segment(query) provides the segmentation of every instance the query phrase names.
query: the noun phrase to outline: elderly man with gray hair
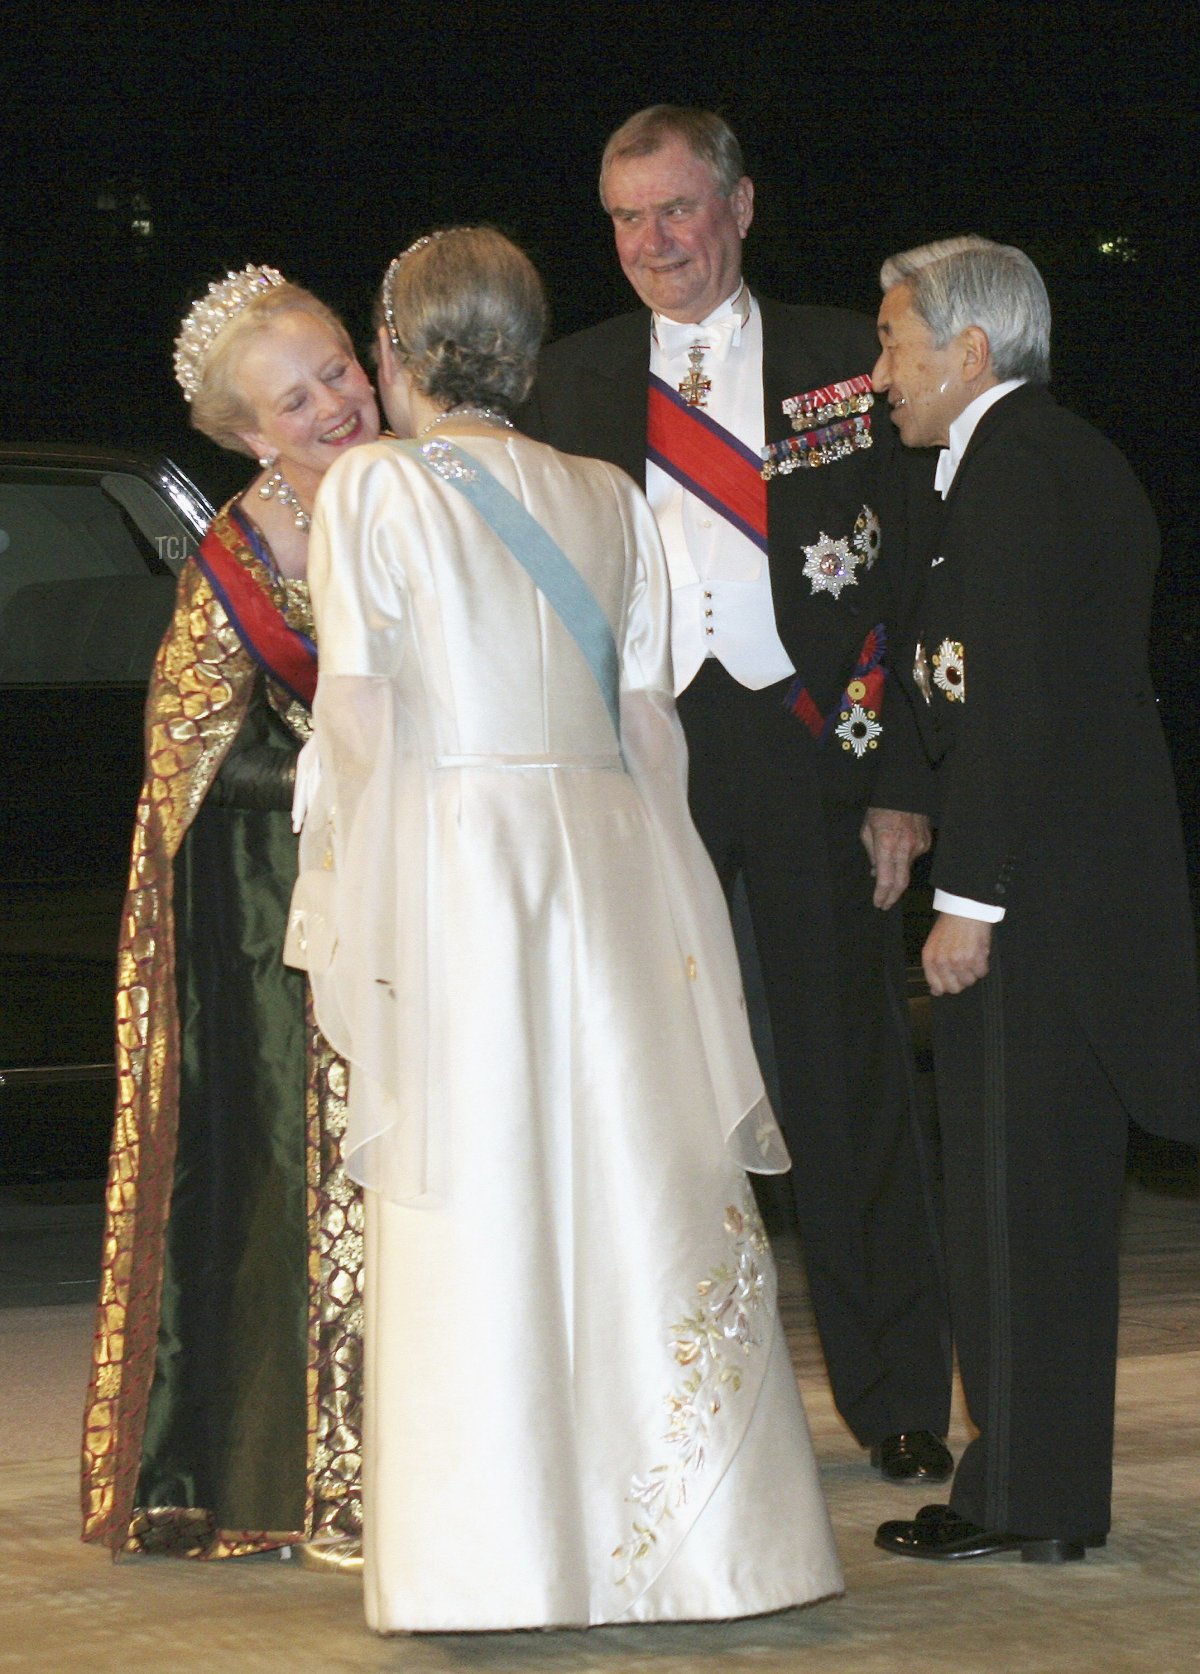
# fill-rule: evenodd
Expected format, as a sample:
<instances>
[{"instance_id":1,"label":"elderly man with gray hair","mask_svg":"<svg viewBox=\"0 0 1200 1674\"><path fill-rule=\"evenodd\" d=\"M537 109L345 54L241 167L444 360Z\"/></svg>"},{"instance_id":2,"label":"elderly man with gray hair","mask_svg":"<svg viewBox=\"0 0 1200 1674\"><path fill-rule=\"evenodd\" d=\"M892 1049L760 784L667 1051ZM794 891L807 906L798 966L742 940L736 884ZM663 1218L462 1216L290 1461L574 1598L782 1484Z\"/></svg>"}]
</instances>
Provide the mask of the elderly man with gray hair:
<instances>
[{"instance_id":1,"label":"elderly man with gray hair","mask_svg":"<svg viewBox=\"0 0 1200 1674\"><path fill-rule=\"evenodd\" d=\"M1123 456L1088 424L1058 406L1048 391L1050 308L1041 276L1022 251L967 236L929 244L884 263L874 388L885 393L904 444L942 449L935 482L945 508L908 643L896 662L936 769L935 922L922 956L932 992L937 1093L943 1140L952 1314L966 1399L979 1433L961 1456L949 1502L880 1526L875 1544L901 1555L953 1561L1018 1551L1025 1561L1066 1562L1105 1542L1110 1522L1117 1312L1117 1228L1129 1118L1166 1137L1196 1142L1200 1052L1194 946L1174 788L1147 664L1147 635L1159 540L1151 507Z\"/></svg>"},{"instance_id":2,"label":"elderly man with gray hair","mask_svg":"<svg viewBox=\"0 0 1200 1674\"><path fill-rule=\"evenodd\" d=\"M945 1445L951 1386L948 1319L926 1115L915 1095L899 903L913 858L928 848L928 769L907 704L890 700L888 638L917 579L909 573L908 509L896 435L870 388L871 321L839 308L777 302L743 281L743 248L753 220L754 192L735 134L716 112L660 104L634 114L610 137L601 162L600 201L611 223L617 258L641 306L560 341L545 352L522 426L563 451L608 459L644 486L664 542L671 582L672 657L679 715L688 741L690 809L727 892L744 885L772 1032L781 1120L794 1161L791 1183L813 1305L838 1410L886 1482L927 1486L949 1479L954 1463Z\"/></svg>"}]
</instances>

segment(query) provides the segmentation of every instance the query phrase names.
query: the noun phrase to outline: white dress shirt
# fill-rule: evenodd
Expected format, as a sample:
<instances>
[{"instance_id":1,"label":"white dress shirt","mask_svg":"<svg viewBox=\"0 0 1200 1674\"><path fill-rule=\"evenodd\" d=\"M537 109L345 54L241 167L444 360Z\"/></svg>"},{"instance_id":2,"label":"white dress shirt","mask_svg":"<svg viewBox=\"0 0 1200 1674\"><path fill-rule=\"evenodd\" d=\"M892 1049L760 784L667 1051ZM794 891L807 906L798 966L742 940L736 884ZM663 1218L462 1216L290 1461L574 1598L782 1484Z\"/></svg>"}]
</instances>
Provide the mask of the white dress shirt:
<instances>
[{"instance_id":1,"label":"white dress shirt","mask_svg":"<svg viewBox=\"0 0 1200 1674\"><path fill-rule=\"evenodd\" d=\"M944 500L948 495L959 466L975 430L985 413L1002 398L1026 382L1022 377L1001 382L989 388L970 402L950 425L948 435L948 446L940 451L935 474L935 487Z\"/></svg>"},{"instance_id":2,"label":"white dress shirt","mask_svg":"<svg viewBox=\"0 0 1200 1674\"><path fill-rule=\"evenodd\" d=\"M951 424L948 435L948 446L940 452L935 475L935 487L943 499L947 497L962 458L978 424L986 412L997 402L1027 380L1011 379L994 385L973 400ZM1005 908L934 889L933 909L988 923L999 923L1005 916Z\"/></svg>"},{"instance_id":3,"label":"white dress shirt","mask_svg":"<svg viewBox=\"0 0 1200 1674\"><path fill-rule=\"evenodd\" d=\"M769 567L759 547L655 464L647 460L646 492L663 537L672 587L672 647L676 694L690 683L707 655L717 657L736 681L755 691L796 672L776 628ZM650 350L650 370L674 390L689 373L688 350L695 343L707 344L701 371L712 383L702 410L758 456L764 441L761 313L748 291L749 311L744 320L735 307L744 290L739 290L700 324L682 324L656 315Z\"/></svg>"}]
</instances>

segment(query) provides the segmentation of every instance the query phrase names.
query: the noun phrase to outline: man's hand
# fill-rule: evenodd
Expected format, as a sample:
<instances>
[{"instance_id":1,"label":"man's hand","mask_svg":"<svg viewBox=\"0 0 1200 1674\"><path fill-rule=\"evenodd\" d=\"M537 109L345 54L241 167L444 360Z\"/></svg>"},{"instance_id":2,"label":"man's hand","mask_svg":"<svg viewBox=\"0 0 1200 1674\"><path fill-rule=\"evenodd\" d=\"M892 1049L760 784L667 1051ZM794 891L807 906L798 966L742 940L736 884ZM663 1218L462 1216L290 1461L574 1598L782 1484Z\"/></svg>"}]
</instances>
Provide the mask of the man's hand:
<instances>
[{"instance_id":1,"label":"man's hand","mask_svg":"<svg viewBox=\"0 0 1200 1674\"><path fill-rule=\"evenodd\" d=\"M912 861L930 849L932 839L929 819L921 814L872 807L867 810L861 832L861 836L871 862L871 871L876 880L873 898L875 907L886 910L896 904L910 883Z\"/></svg>"},{"instance_id":2,"label":"man's hand","mask_svg":"<svg viewBox=\"0 0 1200 1674\"><path fill-rule=\"evenodd\" d=\"M923 948L922 965L931 993L935 996L960 993L988 974L990 945L993 926L989 923L940 911Z\"/></svg>"}]
</instances>

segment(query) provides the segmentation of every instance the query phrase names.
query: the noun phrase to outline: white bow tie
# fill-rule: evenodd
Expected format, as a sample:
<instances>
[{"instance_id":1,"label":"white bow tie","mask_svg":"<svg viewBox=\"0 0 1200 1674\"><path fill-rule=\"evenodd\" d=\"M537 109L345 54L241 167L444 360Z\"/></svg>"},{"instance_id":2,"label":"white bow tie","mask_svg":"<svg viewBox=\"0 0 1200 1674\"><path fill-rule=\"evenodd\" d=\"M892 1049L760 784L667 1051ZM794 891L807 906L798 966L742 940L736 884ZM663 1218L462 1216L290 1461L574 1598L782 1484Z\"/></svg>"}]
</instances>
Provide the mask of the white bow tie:
<instances>
[{"instance_id":1,"label":"white bow tie","mask_svg":"<svg viewBox=\"0 0 1200 1674\"><path fill-rule=\"evenodd\" d=\"M732 310L703 324L677 322L661 316L656 316L655 329L659 348L668 360L684 359L693 345L700 344L716 363L725 361L730 348L739 345L743 323L740 315Z\"/></svg>"}]
</instances>

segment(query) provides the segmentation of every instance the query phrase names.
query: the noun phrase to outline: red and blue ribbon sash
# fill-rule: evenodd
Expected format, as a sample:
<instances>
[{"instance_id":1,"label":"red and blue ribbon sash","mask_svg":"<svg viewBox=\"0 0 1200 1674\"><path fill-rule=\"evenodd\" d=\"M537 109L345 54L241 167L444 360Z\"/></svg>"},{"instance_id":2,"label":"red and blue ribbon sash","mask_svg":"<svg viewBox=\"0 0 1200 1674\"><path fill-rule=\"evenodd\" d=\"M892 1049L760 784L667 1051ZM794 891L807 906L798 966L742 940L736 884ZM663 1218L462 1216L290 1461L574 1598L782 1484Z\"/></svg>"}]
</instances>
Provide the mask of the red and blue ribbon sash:
<instances>
[{"instance_id":1,"label":"red and blue ribbon sash","mask_svg":"<svg viewBox=\"0 0 1200 1674\"><path fill-rule=\"evenodd\" d=\"M255 569L267 570L267 564L248 529L244 529L248 545L237 551L217 534L215 524L207 532L197 553L197 561L254 661L292 697L311 709L317 682L317 650L312 638L288 624Z\"/></svg>"},{"instance_id":2,"label":"red and blue ribbon sash","mask_svg":"<svg viewBox=\"0 0 1200 1674\"><path fill-rule=\"evenodd\" d=\"M647 433L647 458L756 545L763 553L767 553L767 497L758 456L730 432L697 408L689 407L681 395L653 373L649 381Z\"/></svg>"},{"instance_id":3,"label":"red and blue ribbon sash","mask_svg":"<svg viewBox=\"0 0 1200 1674\"><path fill-rule=\"evenodd\" d=\"M822 714L799 674L789 688L784 700L785 705L808 729L819 744L825 743L842 717L857 704L878 716L881 712L886 678L886 637L885 626L881 622L868 632L845 689L834 708L826 716Z\"/></svg>"}]
</instances>

